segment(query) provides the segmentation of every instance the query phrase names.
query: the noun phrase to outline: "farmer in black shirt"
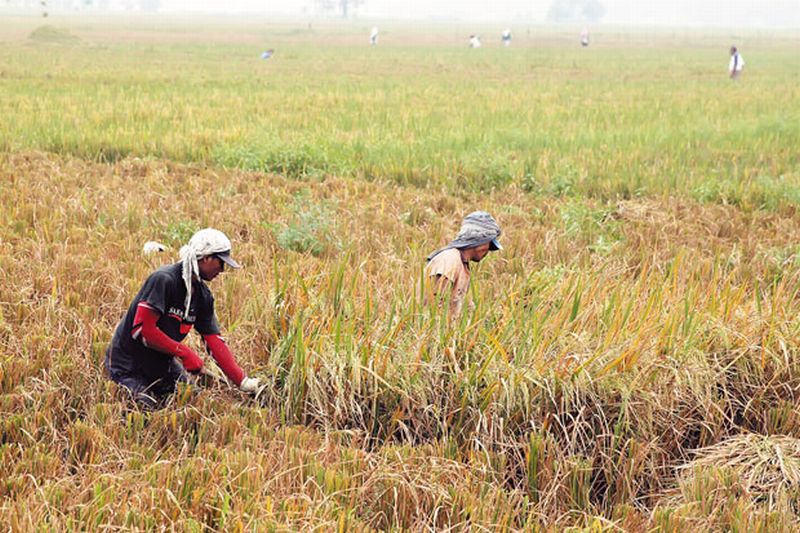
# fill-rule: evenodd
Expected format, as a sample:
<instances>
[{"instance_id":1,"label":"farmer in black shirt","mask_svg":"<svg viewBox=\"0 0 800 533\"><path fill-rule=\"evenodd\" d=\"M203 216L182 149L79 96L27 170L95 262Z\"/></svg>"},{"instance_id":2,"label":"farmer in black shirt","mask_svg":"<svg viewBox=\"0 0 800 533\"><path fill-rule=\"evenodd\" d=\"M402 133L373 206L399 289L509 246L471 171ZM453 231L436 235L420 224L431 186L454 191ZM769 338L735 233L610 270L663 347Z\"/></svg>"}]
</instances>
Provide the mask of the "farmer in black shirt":
<instances>
[{"instance_id":1,"label":"farmer in black shirt","mask_svg":"<svg viewBox=\"0 0 800 533\"><path fill-rule=\"evenodd\" d=\"M129 389L134 399L140 406L150 409L158 407L168 395L174 392L177 381L186 381L186 372L197 373L202 369L203 361L193 350L181 342L193 327L200 333L210 354L228 378L244 392L255 393L259 385L259 379L248 378L236 362L221 335L214 309L214 298L204 282L213 280L227 265L235 269L241 267L230 255L231 243L223 233L215 229L207 228L196 233L181 251L181 262L159 268L148 277L117 328L106 354L105 365L111 379Z\"/></svg>"}]
</instances>

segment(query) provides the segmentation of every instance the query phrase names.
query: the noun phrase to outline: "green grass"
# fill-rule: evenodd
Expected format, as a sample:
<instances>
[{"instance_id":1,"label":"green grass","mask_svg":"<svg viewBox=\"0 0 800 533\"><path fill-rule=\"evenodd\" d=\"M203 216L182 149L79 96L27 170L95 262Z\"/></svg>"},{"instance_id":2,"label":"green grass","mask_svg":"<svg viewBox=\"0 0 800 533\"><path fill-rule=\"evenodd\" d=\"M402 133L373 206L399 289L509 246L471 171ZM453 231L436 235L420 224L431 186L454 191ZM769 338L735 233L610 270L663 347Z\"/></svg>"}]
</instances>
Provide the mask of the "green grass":
<instances>
[{"instance_id":1,"label":"green grass","mask_svg":"<svg viewBox=\"0 0 800 533\"><path fill-rule=\"evenodd\" d=\"M442 43L369 47L334 41L326 33L286 37L276 30L260 35L261 45L158 42L158 31L151 42L101 43L59 47L12 43L0 50L3 64L0 145L8 151L35 149L110 162L129 155L214 164L302 177L332 174L390 180L401 184L445 186L451 190L484 190L516 183L541 191L614 199L653 194L689 194L703 200L740 203L747 207L792 203L781 187L798 187L800 112L797 107L799 60L793 45L761 38L747 48L748 71L742 83L734 84L725 77L727 37L715 43L660 40L652 47L642 38L627 44L609 34L608 42L585 50L556 41L537 46L469 50L442 36ZM277 55L266 63L257 57L267 42L277 47Z\"/></svg>"}]
</instances>

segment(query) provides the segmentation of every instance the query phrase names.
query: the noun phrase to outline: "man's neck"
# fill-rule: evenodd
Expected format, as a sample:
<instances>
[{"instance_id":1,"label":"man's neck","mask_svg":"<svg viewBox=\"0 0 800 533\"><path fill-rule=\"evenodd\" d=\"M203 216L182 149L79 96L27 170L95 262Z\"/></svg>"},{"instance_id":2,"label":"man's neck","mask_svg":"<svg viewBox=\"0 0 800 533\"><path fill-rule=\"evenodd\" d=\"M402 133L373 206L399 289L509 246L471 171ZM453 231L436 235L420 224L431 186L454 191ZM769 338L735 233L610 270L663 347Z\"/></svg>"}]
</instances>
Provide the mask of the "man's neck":
<instances>
[{"instance_id":1,"label":"man's neck","mask_svg":"<svg viewBox=\"0 0 800 533\"><path fill-rule=\"evenodd\" d=\"M459 250L461 261L463 265L466 270L469 270L470 258L469 253L464 251L465 250Z\"/></svg>"}]
</instances>

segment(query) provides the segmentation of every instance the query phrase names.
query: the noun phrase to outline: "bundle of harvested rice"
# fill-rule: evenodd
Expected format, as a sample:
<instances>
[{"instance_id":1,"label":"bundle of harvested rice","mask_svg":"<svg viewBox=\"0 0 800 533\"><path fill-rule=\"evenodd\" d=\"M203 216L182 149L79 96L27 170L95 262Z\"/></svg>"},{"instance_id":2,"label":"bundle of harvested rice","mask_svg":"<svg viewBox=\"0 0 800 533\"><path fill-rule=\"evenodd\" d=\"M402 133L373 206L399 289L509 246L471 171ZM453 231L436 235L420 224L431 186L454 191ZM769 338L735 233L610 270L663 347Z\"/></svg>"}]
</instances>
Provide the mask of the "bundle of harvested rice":
<instances>
[{"instance_id":1,"label":"bundle of harvested rice","mask_svg":"<svg viewBox=\"0 0 800 533\"><path fill-rule=\"evenodd\" d=\"M748 492L754 499L761 500L775 501L778 495L800 490L800 439L781 435L766 436L757 434L745 434L731 438L712 446L699 450L696 459L678 468L694 473L692 475L710 468L728 469L735 473L742 488Z\"/></svg>"}]
</instances>

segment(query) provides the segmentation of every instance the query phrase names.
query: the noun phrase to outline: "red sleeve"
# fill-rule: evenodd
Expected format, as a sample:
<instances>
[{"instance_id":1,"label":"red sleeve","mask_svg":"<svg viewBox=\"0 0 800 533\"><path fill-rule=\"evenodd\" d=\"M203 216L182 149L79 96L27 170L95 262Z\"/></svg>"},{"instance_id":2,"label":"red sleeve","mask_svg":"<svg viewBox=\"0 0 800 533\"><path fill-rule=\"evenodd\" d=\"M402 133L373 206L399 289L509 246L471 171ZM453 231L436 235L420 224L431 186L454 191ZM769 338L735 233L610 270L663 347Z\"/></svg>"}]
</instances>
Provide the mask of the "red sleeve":
<instances>
[{"instance_id":1,"label":"red sleeve","mask_svg":"<svg viewBox=\"0 0 800 533\"><path fill-rule=\"evenodd\" d=\"M141 339L142 343L147 347L165 354L179 357L184 367L191 372L199 371L202 366L202 360L188 347L172 339L159 328L156 323L160 316L159 312L143 302L138 304L131 332L131 336L135 339Z\"/></svg>"},{"instance_id":2,"label":"red sleeve","mask_svg":"<svg viewBox=\"0 0 800 533\"><path fill-rule=\"evenodd\" d=\"M243 370L239 367L227 345L220 335L216 334L202 335L208 351L213 358L228 378L238 386L240 385L245 376Z\"/></svg>"}]
</instances>

